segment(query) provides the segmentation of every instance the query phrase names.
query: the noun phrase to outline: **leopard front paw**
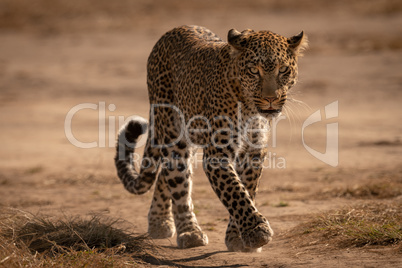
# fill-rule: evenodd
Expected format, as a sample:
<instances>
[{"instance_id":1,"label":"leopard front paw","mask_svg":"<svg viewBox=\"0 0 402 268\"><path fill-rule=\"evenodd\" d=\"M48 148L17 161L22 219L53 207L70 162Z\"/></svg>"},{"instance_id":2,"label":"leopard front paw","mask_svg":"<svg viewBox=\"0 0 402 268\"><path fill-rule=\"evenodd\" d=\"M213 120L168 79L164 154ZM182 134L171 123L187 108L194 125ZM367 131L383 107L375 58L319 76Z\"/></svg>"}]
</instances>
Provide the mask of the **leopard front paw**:
<instances>
[{"instance_id":1,"label":"leopard front paw","mask_svg":"<svg viewBox=\"0 0 402 268\"><path fill-rule=\"evenodd\" d=\"M261 247L257 248L249 248L245 247L243 241L240 236L236 236L238 237L233 237L229 239L225 239L225 241L228 251L237 252L255 252L259 253L263 250L262 249Z\"/></svg>"},{"instance_id":2,"label":"leopard front paw","mask_svg":"<svg viewBox=\"0 0 402 268\"><path fill-rule=\"evenodd\" d=\"M256 249L261 247L272 241L273 231L268 223L260 223L255 227L251 229L245 231L242 235L243 244L245 249Z\"/></svg>"}]
</instances>

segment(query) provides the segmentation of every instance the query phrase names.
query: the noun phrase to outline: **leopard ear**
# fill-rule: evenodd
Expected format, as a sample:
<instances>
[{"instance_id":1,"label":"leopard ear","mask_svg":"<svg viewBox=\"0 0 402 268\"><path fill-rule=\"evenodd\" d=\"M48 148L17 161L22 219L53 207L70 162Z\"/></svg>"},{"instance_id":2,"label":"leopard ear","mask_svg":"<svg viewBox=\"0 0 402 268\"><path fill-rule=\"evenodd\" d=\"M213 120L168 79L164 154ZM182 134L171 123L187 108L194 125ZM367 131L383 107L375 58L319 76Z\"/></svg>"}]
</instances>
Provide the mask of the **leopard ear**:
<instances>
[{"instance_id":1,"label":"leopard ear","mask_svg":"<svg viewBox=\"0 0 402 268\"><path fill-rule=\"evenodd\" d=\"M302 56L302 52L308 47L308 41L307 37L304 33L303 31L297 35L290 37L287 41L289 45L289 48L293 51L294 55L298 56Z\"/></svg>"},{"instance_id":2,"label":"leopard ear","mask_svg":"<svg viewBox=\"0 0 402 268\"><path fill-rule=\"evenodd\" d=\"M250 33L254 31L249 29L240 32L235 29L231 29L228 33L228 41L230 45L239 50L240 50L244 49L247 42L246 36Z\"/></svg>"}]
</instances>

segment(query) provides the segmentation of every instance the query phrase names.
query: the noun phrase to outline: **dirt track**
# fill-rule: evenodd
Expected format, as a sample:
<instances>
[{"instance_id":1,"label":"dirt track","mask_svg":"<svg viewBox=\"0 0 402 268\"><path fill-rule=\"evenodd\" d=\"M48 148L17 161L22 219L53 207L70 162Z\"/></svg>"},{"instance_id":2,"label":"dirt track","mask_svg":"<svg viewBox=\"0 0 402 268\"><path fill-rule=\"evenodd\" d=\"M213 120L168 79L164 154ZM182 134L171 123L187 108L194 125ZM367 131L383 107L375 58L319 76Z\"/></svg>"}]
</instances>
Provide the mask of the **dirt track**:
<instances>
[{"instance_id":1,"label":"dirt track","mask_svg":"<svg viewBox=\"0 0 402 268\"><path fill-rule=\"evenodd\" d=\"M312 214L364 202L401 202L401 196L379 199L374 196L359 198L338 194L340 189L357 187L377 182L402 182L402 124L401 102L402 98L402 7L397 1L351 1L344 1L328 6L312 1L297 1L297 8L291 8L291 1L245 5L240 2L210 1L181 4L177 1L155 1L148 5L144 0L134 4L122 0L115 5L102 1L91 11L90 1L63 6L31 6L23 1L4 1L0 9L11 11L1 14L0 51L0 117L2 148L0 152L0 204L32 212L39 212L54 216L99 213L121 218L133 224L132 228L140 234L147 231L147 212L153 195L133 196L125 191L115 175L113 163L114 141L120 116L138 115L147 118L149 109L146 85L146 59L153 45L162 34L173 27L185 24L203 25L225 38L229 29L266 29L289 37L303 29L309 37L310 48L299 62L300 81L296 87L297 98L309 105L293 105L286 119L278 124L276 146L272 151L271 166L265 170L257 198L257 207L270 221L275 233L273 242L264 247L261 254L227 253L224 243L227 213L212 191L201 167L196 168L193 197L198 220L209 237L210 244L206 247L182 250L175 249L175 239L155 241L163 247L167 265L181 265L185 267L220 267L346 266L391 267L402 261L392 248L373 247L342 249L328 249L324 244L301 248L287 240L285 234L294 227L310 218ZM301 135L302 124L310 114L338 100L339 117L316 123L305 130L305 143L316 151L325 152L326 124L339 123L339 166L332 167L313 157L303 146ZM65 119L71 108L87 103L96 105L95 109L79 110L72 119L72 133L77 140L86 143L97 142L95 148L85 149L76 147L66 138ZM285 169L278 165L278 161L285 161ZM104 125L105 131L99 131L99 122Z\"/></svg>"}]
</instances>

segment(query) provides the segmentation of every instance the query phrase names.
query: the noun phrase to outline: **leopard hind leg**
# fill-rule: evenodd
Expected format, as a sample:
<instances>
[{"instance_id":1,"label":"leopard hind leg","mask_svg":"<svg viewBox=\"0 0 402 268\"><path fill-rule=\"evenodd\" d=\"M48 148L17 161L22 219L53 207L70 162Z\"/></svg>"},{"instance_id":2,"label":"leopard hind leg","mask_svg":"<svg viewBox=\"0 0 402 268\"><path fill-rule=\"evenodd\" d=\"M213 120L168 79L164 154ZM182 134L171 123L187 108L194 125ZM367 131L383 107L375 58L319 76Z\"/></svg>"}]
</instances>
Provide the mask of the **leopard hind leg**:
<instances>
[{"instance_id":1,"label":"leopard hind leg","mask_svg":"<svg viewBox=\"0 0 402 268\"><path fill-rule=\"evenodd\" d=\"M155 186L154 193L151 205L148 216L148 232L151 237L155 239L160 239L173 237L176 230L172 212L172 204L171 195L167 186L165 177L160 172Z\"/></svg>"}]
</instances>

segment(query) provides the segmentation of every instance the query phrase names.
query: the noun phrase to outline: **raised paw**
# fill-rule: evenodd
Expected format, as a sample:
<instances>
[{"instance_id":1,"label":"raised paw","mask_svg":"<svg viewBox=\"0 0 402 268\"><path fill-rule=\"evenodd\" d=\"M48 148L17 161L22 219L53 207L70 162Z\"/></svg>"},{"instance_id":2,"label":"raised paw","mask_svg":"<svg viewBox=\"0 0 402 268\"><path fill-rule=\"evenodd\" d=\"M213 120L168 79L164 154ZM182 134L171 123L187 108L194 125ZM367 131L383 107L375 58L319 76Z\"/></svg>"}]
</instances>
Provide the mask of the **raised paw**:
<instances>
[{"instance_id":1,"label":"raised paw","mask_svg":"<svg viewBox=\"0 0 402 268\"><path fill-rule=\"evenodd\" d=\"M272 240L273 232L273 231L267 223L261 223L252 229L245 231L242 235L243 244L245 249L249 248L254 249L260 248L261 247L266 244Z\"/></svg>"},{"instance_id":2,"label":"raised paw","mask_svg":"<svg viewBox=\"0 0 402 268\"><path fill-rule=\"evenodd\" d=\"M175 232L175 226L173 218L169 218L167 219L153 219L151 223L150 221L148 227L148 232L151 238L156 239L170 238L174 236Z\"/></svg>"},{"instance_id":3,"label":"raised paw","mask_svg":"<svg viewBox=\"0 0 402 268\"><path fill-rule=\"evenodd\" d=\"M189 232L181 233L177 238L177 242L178 248L189 248L193 247L204 246L208 244L208 238L206 234L200 231L195 231L197 232Z\"/></svg>"}]
</instances>

